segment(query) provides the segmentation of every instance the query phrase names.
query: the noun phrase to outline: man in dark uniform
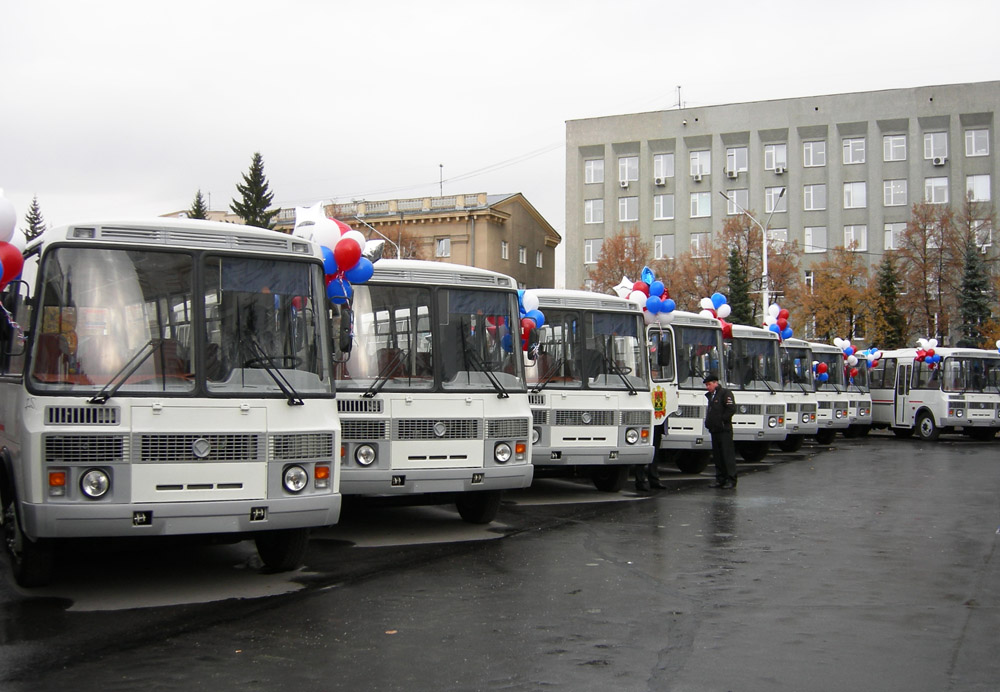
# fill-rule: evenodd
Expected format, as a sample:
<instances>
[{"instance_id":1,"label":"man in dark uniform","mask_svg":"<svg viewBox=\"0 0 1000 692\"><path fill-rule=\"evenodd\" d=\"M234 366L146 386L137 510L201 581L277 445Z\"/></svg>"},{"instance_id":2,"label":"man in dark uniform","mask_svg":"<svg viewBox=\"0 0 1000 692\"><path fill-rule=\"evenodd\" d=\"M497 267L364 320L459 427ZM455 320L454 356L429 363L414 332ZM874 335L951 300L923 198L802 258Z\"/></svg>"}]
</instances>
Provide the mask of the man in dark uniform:
<instances>
[{"instance_id":1,"label":"man in dark uniform","mask_svg":"<svg viewBox=\"0 0 1000 692\"><path fill-rule=\"evenodd\" d=\"M710 372L703 380L706 387L707 408L705 422L706 429L711 433L713 457L716 469L716 482L709 487L728 489L736 489L737 473L734 448L732 419L736 409L733 393L721 385L717 376Z\"/></svg>"}]
</instances>

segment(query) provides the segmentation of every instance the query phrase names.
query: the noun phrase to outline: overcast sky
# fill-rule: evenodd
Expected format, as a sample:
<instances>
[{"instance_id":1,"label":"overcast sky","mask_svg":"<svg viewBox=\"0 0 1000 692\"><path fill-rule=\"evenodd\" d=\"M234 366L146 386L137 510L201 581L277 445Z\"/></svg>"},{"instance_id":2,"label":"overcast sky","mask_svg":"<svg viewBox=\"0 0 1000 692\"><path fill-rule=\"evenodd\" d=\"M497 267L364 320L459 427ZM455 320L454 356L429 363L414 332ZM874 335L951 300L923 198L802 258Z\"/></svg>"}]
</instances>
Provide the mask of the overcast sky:
<instances>
[{"instance_id":1,"label":"overcast sky","mask_svg":"<svg viewBox=\"0 0 1000 692\"><path fill-rule=\"evenodd\" d=\"M189 208L198 189L210 197L212 209L227 209L255 151L261 152L276 206L308 206L317 202L437 195L443 171L443 194L521 192L564 235L565 120L677 107L678 95L687 107L743 101L998 79L1000 3L993 0L824 2L587 0L428 1L182 0L154 3L131 0L0 0L0 185L22 220L35 194L49 227L86 219L152 216Z\"/></svg>"}]
</instances>

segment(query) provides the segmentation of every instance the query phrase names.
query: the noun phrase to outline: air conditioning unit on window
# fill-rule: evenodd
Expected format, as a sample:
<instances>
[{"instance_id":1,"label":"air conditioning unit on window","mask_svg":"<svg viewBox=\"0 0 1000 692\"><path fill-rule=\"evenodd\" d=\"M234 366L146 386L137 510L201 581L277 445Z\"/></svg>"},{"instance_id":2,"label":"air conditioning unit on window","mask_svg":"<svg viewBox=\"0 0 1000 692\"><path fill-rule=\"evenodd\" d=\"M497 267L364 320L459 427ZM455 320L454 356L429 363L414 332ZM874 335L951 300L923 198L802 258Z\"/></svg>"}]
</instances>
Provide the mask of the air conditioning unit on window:
<instances>
[{"instance_id":1,"label":"air conditioning unit on window","mask_svg":"<svg viewBox=\"0 0 1000 692\"><path fill-rule=\"evenodd\" d=\"M726 172L727 178L732 179L737 179L738 175L738 172L734 170L727 170Z\"/></svg>"},{"instance_id":2,"label":"air conditioning unit on window","mask_svg":"<svg viewBox=\"0 0 1000 692\"><path fill-rule=\"evenodd\" d=\"M696 173L691 175L694 182L701 182L702 180L702 174L700 173Z\"/></svg>"},{"instance_id":3,"label":"air conditioning unit on window","mask_svg":"<svg viewBox=\"0 0 1000 692\"><path fill-rule=\"evenodd\" d=\"M654 178L654 182L656 186L664 186L666 183L666 177L662 176L659 176Z\"/></svg>"},{"instance_id":4,"label":"air conditioning unit on window","mask_svg":"<svg viewBox=\"0 0 1000 692\"><path fill-rule=\"evenodd\" d=\"M628 188L629 184L629 180L620 180L620 186L623 190L624 189Z\"/></svg>"},{"instance_id":5,"label":"air conditioning unit on window","mask_svg":"<svg viewBox=\"0 0 1000 692\"><path fill-rule=\"evenodd\" d=\"M777 175L781 175L785 172L785 168L781 166L776 166L773 172Z\"/></svg>"},{"instance_id":6,"label":"air conditioning unit on window","mask_svg":"<svg viewBox=\"0 0 1000 692\"><path fill-rule=\"evenodd\" d=\"M932 164L935 166L944 166L947 161L947 157L932 157Z\"/></svg>"}]
</instances>

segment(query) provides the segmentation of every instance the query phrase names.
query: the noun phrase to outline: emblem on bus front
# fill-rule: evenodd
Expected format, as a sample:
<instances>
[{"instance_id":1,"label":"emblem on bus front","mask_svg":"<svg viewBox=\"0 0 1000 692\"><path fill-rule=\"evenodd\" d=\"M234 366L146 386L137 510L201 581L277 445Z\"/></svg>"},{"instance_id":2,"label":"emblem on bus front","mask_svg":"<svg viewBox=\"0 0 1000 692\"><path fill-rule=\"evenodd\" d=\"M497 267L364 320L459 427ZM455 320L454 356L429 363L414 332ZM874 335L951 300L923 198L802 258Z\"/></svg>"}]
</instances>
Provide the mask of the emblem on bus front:
<instances>
[{"instance_id":1,"label":"emblem on bus front","mask_svg":"<svg viewBox=\"0 0 1000 692\"><path fill-rule=\"evenodd\" d=\"M200 459L203 459L207 457L211 451L211 444L206 438L197 438L192 444L192 452L194 456Z\"/></svg>"},{"instance_id":2,"label":"emblem on bus front","mask_svg":"<svg viewBox=\"0 0 1000 692\"><path fill-rule=\"evenodd\" d=\"M445 436L447 433L447 424L441 421L436 421L433 426L433 431L436 436L440 438Z\"/></svg>"},{"instance_id":3,"label":"emblem on bus front","mask_svg":"<svg viewBox=\"0 0 1000 692\"><path fill-rule=\"evenodd\" d=\"M589 425L592 421L592 417L590 412L584 412L581 417L582 424Z\"/></svg>"}]
</instances>

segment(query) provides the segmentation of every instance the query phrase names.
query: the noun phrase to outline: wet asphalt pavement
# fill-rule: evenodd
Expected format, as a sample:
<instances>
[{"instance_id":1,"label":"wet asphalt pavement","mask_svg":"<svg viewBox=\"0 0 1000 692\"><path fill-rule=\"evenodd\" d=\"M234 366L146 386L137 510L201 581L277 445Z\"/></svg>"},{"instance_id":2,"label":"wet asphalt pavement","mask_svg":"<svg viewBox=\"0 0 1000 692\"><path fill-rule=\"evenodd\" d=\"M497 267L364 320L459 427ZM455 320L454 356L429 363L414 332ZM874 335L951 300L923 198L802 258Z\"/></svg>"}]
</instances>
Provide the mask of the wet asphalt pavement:
<instances>
[{"instance_id":1,"label":"wet asphalt pavement","mask_svg":"<svg viewBox=\"0 0 1000 692\"><path fill-rule=\"evenodd\" d=\"M249 545L80 553L63 558L64 580L33 595L14 589L5 564L0 592L0 691L57 690L450 690L891 691L1000 690L1000 557L1000 445L953 438L931 445L881 434L769 457L767 464L743 465L737 491L709 490L710 474L697 479L663 469L667 490L642 497L629 490L609 497L580 482L546 480L507 497L498 521L484 528L464 525L450 508L350 509L339 526L316 533L305 568L291 575L260 575Z\"/></svg>"}]
</instances>

